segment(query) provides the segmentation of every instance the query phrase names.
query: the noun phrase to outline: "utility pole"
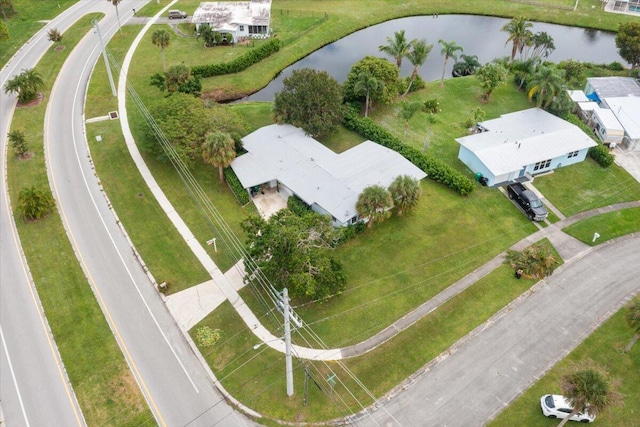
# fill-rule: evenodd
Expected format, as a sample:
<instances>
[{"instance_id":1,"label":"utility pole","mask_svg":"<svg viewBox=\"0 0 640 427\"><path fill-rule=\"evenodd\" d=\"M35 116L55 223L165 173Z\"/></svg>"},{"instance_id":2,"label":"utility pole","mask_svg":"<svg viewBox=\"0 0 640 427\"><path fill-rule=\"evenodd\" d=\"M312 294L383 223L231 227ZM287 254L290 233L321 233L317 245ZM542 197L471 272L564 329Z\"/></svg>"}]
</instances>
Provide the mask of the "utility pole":
<instances>
[{"instance_id":1,"label":"utility pole","mask_svg":"<svg viewBox=\"0 0 640 427\"><path fill-rule=\"evenodd\" d=\"M284 288L282 296L284 313L285 350L286 374L286 386L287 394L290 398L294 394L292 365L291 348L290 316L289 301L287 288Z\"/></svg>"},{"instance_id":2,"label":"utility pole","mask_svg":"<svg viewBox=\"0 0 640 427\"><path fill-rule=\"evenodd\" d=\"M92 20L92 24L95 29L98 36L103 55L103 58L105 63L113 97L117 97L117 93L114 82L106 51L102 38L98 23L96 19Z\"/></svg>"}]
</instances>

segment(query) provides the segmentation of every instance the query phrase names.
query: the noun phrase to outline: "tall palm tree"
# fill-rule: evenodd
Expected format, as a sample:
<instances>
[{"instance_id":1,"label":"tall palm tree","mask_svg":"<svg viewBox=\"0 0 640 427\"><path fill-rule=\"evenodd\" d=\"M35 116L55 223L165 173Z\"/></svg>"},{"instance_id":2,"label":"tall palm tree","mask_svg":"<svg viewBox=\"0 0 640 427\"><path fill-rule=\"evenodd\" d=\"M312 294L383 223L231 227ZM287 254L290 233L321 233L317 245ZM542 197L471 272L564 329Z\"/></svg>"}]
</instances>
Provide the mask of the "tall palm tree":
<instances>
[{"instance_id":1,"label":"tall palm tree","mask_svg":"<svg viewBox=\"0 0 640 427\"><path fill-rule=\"evenodd\" d=\"M395 59L398 70L401 66L403 58L407 56L411 48L411 43L413 42L408 42L405 35L405 30L400 30L402 31L394 32L394 37L387 37L388 44L379 46L379 51L380 51L391 56Z\"/></svg>"},{"instance_id":2,"label":"tall palm tree","mask_svg":"<svg viewBox=\"0 0 640 427\"><path fill-rule=\"evenodd\" d=\"M121 34L122 34L122 29L119 17L119 11L118 6L121 1L122 0L111 0L112 4L115 6L117 17L119 29Z\"/></svg>"},{"instance_id":3,"label":"tall palm tree","mask_svg":"<svg viewBox=\"0 0 640 427\"><path fill-rule=\"evenodd\" d=\"M367 227L371 227L375 221L381 221L389 217L391 213L390 210L393 206L393 201L388 190L378 185L374 185L364 189L357 200L356 206L356 210L360 218L368 218Z\"/></svg>"},{"instance_id":4,"label":"tall palm tree","mask_svg":"<svg viewBox=\"0 0 640 427\"><path fill-rule=\"evenodd\" d=\"M637 340L640 339L640 300L637 300L636 302L629 306L626 318L629 325L634 331L635 333L633 337L628 344L624 347L623 353L629 352Z\"/></svg>"},{"instance_id":5,"label":"tall palm tree","mask_svg":"<svg viewBox=\"0 0 640 427\"><path fill-rule=\"evenodd\" d=\"M555 50L555 46L553 38L549 34L545 32L537 32L531 39L531 41L533 48L532 56L546 58Z\"/></svg>"},{"instance_id":6,"label":"tall palm tree","mask_svg":"<svg viewBox=\"0 0 640 427\"><path fill-rule=\"evenodd\" d=\"M444 77L447 63L449 58L457 59L456 52L458 51L462 52L463 50L462 46L457 45L455 41L448 42L440 38L439 43L442 46L441 53L444 57L444 62L442 74L441 79L441 86L444 86Z\"/></svg>"},{"instance_id":7,"label":"tall palm tree","mask_svg":"<svg viewBox=\"0 0 640 427\"><path fill-rule=\"evenodd\" d=\"M402 215L403 212L413 208L417 205L421 192L419 181L408 175L399 175L390 185L389 189L394 205L397 210L398 215Z\"/></svg>"},{"instance_id":8,"label":"tall palm tree","mask_svg":"<svg viewBox=\"0 0 640 427\"><path fill-rule=\"evenodd\" d=\"M532 36L530 29L533 25L532 23L527 21L525 17L514 17L506 24L500 30L510 33L505 45L512 42L511 61L515 58L516 53L521 52L527 39L528 39Z\"/></svg>"},{"instance_id":9,"label":"tall palm tree","mask_svg":"<svg viewBox=\"0 0 640 427\"><path fill-rule=\"evenodd\" d=\"M589 414L596 415L602 412L617 399L615 393L611 390L611 386L604 374L595 369L589 368L570 374L564 376L561 381L561 386L564 395L571 404L573 408L572 413L561 422L558 427L564 426L569 419L580 412L584 413L588 409Z\"/></svg>"},{"instance_id":10,"label":"tall palm tree","mask_svg":"<svg viewBox=\"0 0 640 427\"><path fill-rule=\"evenodd\" d=\"M23 69L22 72L6 82L4 88L5 93L16 93L18 97L18 101L23 104L30 102L36 98L40 89L45 85L41 75L33 68L31 69Z\"/></svg>"},{"instance_id":11,"label":"tall palm tree","mask_svg":"<svg viewBox=\"0 0 640 427\"><path fill-rule=\"evenodd\" d=\"M152 33L152 43L161 49L161 53L163 66L163 70L166 72L164 49L168 47L170 44L171 37L169 32L164 29L158 29Z\"/></svg>"},{"instance_id":12,"label":"tall palm tree","mask_svg":"<svg viewBox=\"0 0 640 427\"><path fill-rule=\"evenodd\" d=\"M355 84L353 89L355 94L359 96L365 94L365 117L367 117L370 106L370 93L377 90L383 83L367 72L362 71L358 75L358 79Z\"/></svg>"},{"instance_id":13,"label":"tall palm tree","mask_svg":"<svg viewBox=\"0 0 640 427\"><path fill-rule=\"evenodd\" d=\"M539 66L531 77L529 84L529 88L528 96L530 101L536 95L536 107L546 108L563 89L564 82L564 78L560 72L555 67L549 66Z\"/></svg>"},{"instance_id":14,"label":"tall palm tree","mask_svg":"<svg viewBox=\"0 0 640 427\"><path fill-rule=\"evenodd\" d=\"M409 121L415 114L417 112L422 108L423 104L417 101L411 102L404 101L399 104L401 108L398 114L398 116L405 121L404 127L403 142L405 141L409 125Z\"/></svg>"},{"instance_id":15,"label":"tall palm tree","mask_svg":"<svg viewBox=\"0 0 640 427\"><path fill-rule=\"evenodd\" d=\"M202 157L205 162L218 167L220 181L223 182L224 178L223 169L228 166L236 158L235 144L232 138L228 134L218 131L207 134L204 142L202 145Z\"/></svg>"},{"instance_id":16,"label":"tall palm tree","mask_svg":"<svg viewBox=\"0 0 640 427\"><path fill-rule=\"evenodd\" d=\"M418 68L423 65L426 61L433 47L432 43L428 45L426 39L422 39L420 40L413 40L411 43L411 49L406 56L407 58L414 67L412 72L410 81L405 92L403 96L407 94L410 90L418 75Z\"/></svg>"}]
</instances>

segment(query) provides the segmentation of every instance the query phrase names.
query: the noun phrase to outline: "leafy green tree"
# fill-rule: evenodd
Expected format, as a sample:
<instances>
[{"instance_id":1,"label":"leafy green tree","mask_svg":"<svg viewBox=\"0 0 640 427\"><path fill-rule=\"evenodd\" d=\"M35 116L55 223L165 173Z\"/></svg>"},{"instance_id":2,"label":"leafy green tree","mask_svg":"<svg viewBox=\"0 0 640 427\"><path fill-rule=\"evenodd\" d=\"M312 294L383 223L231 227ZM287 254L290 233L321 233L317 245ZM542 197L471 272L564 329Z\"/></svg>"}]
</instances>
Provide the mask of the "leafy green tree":
<instances>
[{"instance_id":1,"label":"leafy green tree","mask_svg":"<svg viewBox=\"0 0 640 427\"><path fill-rule=\"evenodd\" d=\"M635 332L633 337L625 347L622 353L628 353L636 342L640 337L640 300L637 300L630 305L629 304L626 318L627 322L634 332Z\"/></svg>"},{"instance_id":2,"label":"leafy green tree","mask_svg":"<svg viewBox=\"0 0 640 427\"><path fill-rule=\"evenodd\" d=\"M206 135L205 141L202 145L202 157L205 162L218 167L220 183L224 181L223 169L229 166L236 156L235 143L229 134L221 132L213 132Z\"/></svg>"},{"instance_id":3,"label":"leafy green tree","mask_svg":"<svg viewBox=\"0 0 640 427\"><path fill-rule=\"evenodd\" d=\"M514 17L506 24L500 30L507 32L509 35L505 44L512 43L511 60L515 58L516 54L522 52L525 45L526 41L532 37L531 31L528 29L534 26L532 23L527 21L525 17Z\"/></svg>"},{"instance_id":4,"label":"leafy green tree","mask_svg":"<svg viewBox=\"0 0 640 427\"><path fill-rule=\"evenodd\" d=\"M163 73L155 73L150 78L150 84L156 87L162 91L166 90L170 93L176 92L180 92L193 95L199 98L202 87L200 79L192 74L190 68L183 64L179 64L170 67L169 70Z\"/></svg>"},{"instance_id":5,"label":"leafy green tree","mask_svg":"<svg viewBox=\"0 0 640 427\"><path fill-rule=\"evenodd\" d=\"M620 24L620 25L615 41L620 56L631 65L631 71L639 67L640 67L640 22L628 22Z\"/></svg>"},{"instance_id":6,"label":"leafy green tree","mask_svg":"<svg viewBox=\"0 0 640 427\"><path fill-rule=\"evenodd\" d=\"M399 175L392 183L389 187L389 192L393 201L394 206L397 210L398 215L402 215L404 212L416 207L422 192L419 181L408 175Z\"/></svg>"},{"instance_id":7,"label":"leafy green tree","mask_svg":"<svg viewBox=\"0 0 640 427\"><path fill-rule=\"evenodd\" d=\"M360 218L367 218L367 227L371 227L375 221L382 221L390 216L393 205L392 197L388 190L378 185L373 185L364 189L360 195L356 203L356 210Z\"/></svg>"},{"instance_id":8,"label":"leafy green tree","mask_svg":"<svg viewBox=\"0 0 640 427\"><path fill-rule=\"evenodd\" d=\"M523 60L515 60L511 62L510 66L515 75L515 79L518 84L518 90L521 90L526 84L528 76L534 73L540 61L539 57L533 57Z\"/></svg>"},{"instance_id":9,"label":"leafy green tree","mask_svg":"<svg viewBox=\"0 0 640 427\"><path fill-rule=\"evenodd\" d=\"M365 95L365 117L367 117L370 106L370 96L371 92L377 90L381 84L376 78L364 71L358 74L358 79L354 87L354 92L358 95Z\"/></svg>"},{"instance_id":10,"label":"leafy green tree","mask_svg":"<svg viewBox=\"0 0 640 427\"><path fill-rule=\"evenodd\" d=\"M382 45L378 47L379 51L389 55L395 59L398 70L401 66L403 58L407 56L410 51L412 42L414 41L408 42L405 35L405 30L400 30L402 31L394 32L394 37L387 37L387 45Z\"/></svg>"},{"instance_id":11,"label":"leafy green tree","mask_svg":"<svg viewBox=\"0 0 640 427\"><path fill-rule=\"evenodd\" d=\"M111 0L112 4L115 6L118 24L121 35L122 33L122 29L119 16L119 11L118 6L122 0Z\"/></svg>"},{"instance_id":12,"label":"leafy green tree","mask_svg":"<svg viewBox=\"0 0 640 427\"><path fill-rule=\"evenodd\" d=\"M564 90L564 78L561 72L554 66L550 66L542 65L536 69L536 72L532 75L528 84L529 86L528 96L531 101L535 95L537 107L546 108L554 99L558 95Z\"/></svg>"},{"instance_id":13,"label":"leafy green tree","mask_svg":"<svg viewBox=\"0 0 640 427\"><path fill-rule=\"evenodd\" d=\"M507 82L508 70L499 63L491 62L493 63L488 63L483 66L477 71L476 76L480 81L480 85L485 91L483 95L483 102L488 102L493 91Z\"/></svg>"},{"instance_id":14,"label":"leafy green tree","mask_svg":"<svg viewBox=\"0 0 640 427\"><path fill-rule=\"evenodd\" d=\"M564 396L570 403L573 409L570 415L561 421L558 427L564 426L569 419L579 413L585 413L588 409L588 413L595 416L601 413L618 399L616 394L612 389L611 385L605 374L594 368L588 368L564 375L561 380L561 386Z\"/></svg>"},{"instance_id":15,"label":"leafy green tree","mask_svg":"<svg viewBox=\"0 0 640 427\"><path fill-rule=\"evenodd\" d=\"M197 41L201 36L203 39L206 47L210 47L216 44L216 33L212 27L208 24L199 24L197 31Z\"/></svg>"},{"instance_id":16,"label":"leafy green tree","mask_svg":"<svg viewBox=\"0 0 640 427\"><path fill-rule=\"evenodd\" d=\"M48 40L52 42L60 44L60 43L62 39L62 35L56 28L52 28L47 32Z\"/></svg>"},{"instance_id":17,"label":"leafy green tree","mask_svg":"<svg viewBox=\"0 0 640 427\"><path fill-rule=\"evenodd\" d=\"M4 21L2 20L0 20L0 42L7 40L10 38L10 34L6 25Z\"/></svg>"},{"instance_id":18,"label":"leafy green tree","mask_svg":"<svg viewBox=\"0 0 640 427\"><path fill-rule=\"evenodd\" d=\"M409 122L412 117L419 111L423 109L424 104L418 101L411 102L403 101L400 104L400 110L398 115L404 122L403 143L406 139L406 137L409 126Z\"/></svg>"},{"instance_id":19,"label":"leafy green tree","mask_svg":"<svg viewBox=\"0 0 640 427\"><path fill-rule=\"evenodd\" d=\"M55 205L53 197L49 190L39 190L34 186L22 188L18 196L18 208L22 213L23 217L27 220L34 221L44 218L51 212Z\"/></svg>"},{"instance_id":20,"label":"leafy green tree","mask_svg":"<svg viewBox=\"0 0 640 427\"><path fill-rule=\"evenodd\" d=\"M16 154L22 157L28 151L28 147L26 143L26 138L23 132L19 130L15 130L8 133L8 139L12 146Z\"/></svg>"},{"instance_id":21,"label":"leafy green tree","mask_svg":"<svg viewBox=\"0 0 640 427\"><path fill-rule=\"evenodd\" d=\"M275 94L273 112L276 121L280 123L288 123L301 128L307 133L315 137L320 137L333 132L344 117L342 89L338 82L326 72L307 68L299 70L294 70L291 75L283 80L283 89Z\"/></svg>"},{"instance_id":22,"label":"leafy green tree","mask_svg":"<svg viewBox=\"0 0 640 427\"><path fill-rule=\"evenodd\" d=\"M460 61L454 63L453 68L453 76L466 76L475 74L476 70L481 66L476 55L469 56L471 55L460 54Z\"/></svg>"},{"instance_id":23,"label":"leafy green tree","mask_svg":"<svg viewBox=\"0 0 640 427\"><path fill-rule=\"evenodd\" d=\"M398 96L398 68L385 59L367 56L354 64L351 69L343 86L344 97L346 101L363 101L363 95L355 92L354 88L359 79L360 73L365 73L375 78L379 83L378 88L370 91L370 103L390 104Z\"/></svg>"},{"instance_id":24,"label":"leafy green tree","mask_svg":"<svg viewBox=\"0 0 640 427\"><path fill-rule=\"evenodd\" d=\"M165 48L169 47L171 39L170 33L165 29L157 29L152 34L152 44L160 48L161 52L162 62L163 66L163 70L166 72L165 56L164 52Z\"/></svg>"},{"instance_id":25,"label":"leafy green tree","mask_svg":"<svg viewBox=\"0 0 640 427\"><path fill-rule=\"evenodd\" d=\"M292 298L324 299L341 293L345 289L346 281L341 264L330 255L338 239L338 231L331 226L330 217L313 212L300 216L287 209L283 209L266 220L258 216L253 215L242 221L241 225L247 236L246 250L253 262L245 262L247 273L244 279L250 282L258 270L279 290L287 288Z\"/></svg>"},{"instance_id":26,"label":"leafy green tree","mask_svg":"<svg viewBox=\"0 0 640 427\"><path fill-rule=\"evenodd\" d=\"M572 81L581 82L584 77L585 73L585 68L584 64L578 61L572 59L568 59L570 60L563 61L558 64L558 68L564 71L564 78L565 82L569 83Z\"/></svg>"},{"instance_id":27,"label":"leafy green tree","mask_svg":"<svg viewBox=\"0 0 640 427\"><path fill-rule=\"evenodd\" d=\"M23 104L24 104L36 99L39 90L44 86L44 82L40 74L33 68L31 69L23 69L22 72L6 82L4 88L5 93L16 93L18 97L18 101Z\"/></svg>"},{"instance_id":28,"label":"leafy green tree","mask_svg":"<svg viewBox=\"0 0 640 427\"><path fill-rule=\"evenodd\" d=\"M455 61L457 60L456 52L459 51L462 53L463 49L461 46L457 45L455 41L448 42L440 38L439 43L442 46L441 53L444 57L444 61L442 74L441 79L441 86L444 86L444 77L447 63L450 57Z\"/></svg>"},{"instance_id":29,"label":"leafy green tree","mask_svg":"<svg viewBox=\"0 0 640 427\"><path fill-rule=\"evenodd\" d=\"M406 55L407 58L413 66L411 77L404 95L406 95L411 90L412 86L418 77L418 70L426 61L434 45L427 43L426 39L422 39L420 40L414 40L410 43L411 49Z\"/></svg>"}]
</instances>

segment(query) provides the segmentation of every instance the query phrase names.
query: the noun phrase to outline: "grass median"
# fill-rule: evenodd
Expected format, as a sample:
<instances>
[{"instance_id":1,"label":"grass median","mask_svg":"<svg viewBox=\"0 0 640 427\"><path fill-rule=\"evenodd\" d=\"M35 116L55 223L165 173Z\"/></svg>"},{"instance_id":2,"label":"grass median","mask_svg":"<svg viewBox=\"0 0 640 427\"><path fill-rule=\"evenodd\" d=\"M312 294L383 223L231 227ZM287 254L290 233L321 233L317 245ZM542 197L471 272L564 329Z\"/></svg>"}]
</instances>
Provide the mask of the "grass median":
<instances>
[{"instance_id":1,"label":"grass median","mask_svg":"<svg viewBox=\"0 0 640 427\"><path fill-rule=\"evenodd\" d=\"M594 246L608 241L615 238L640 231L640 208L631 208L629 209L607 213L583 220L563 229L563 231L589 245ZM598 233L599 237L594 240L594 233Z\"/></svg>"},{"instance_id":2,"label":"grass median","mask_svg":"<svg viewBox=\"0 0 640 427\"><path fill-rule=\"evenodd\" d=\"M23 161L14 156L8 156L7 166L8 188L13 205L19 235L37 290L64 364L88 425L123 426L153 422L153 418L116 342L83 272L79 265L57 212L53 213L44 220L33 223L24 223L16 209L18 194L22 188L33 185L42 189L49 188L42 144L44 116L49 92L63 62L76 44L91 29L90 20L101 17L96 15L83 18L64 34L64 43L68 49L57 52L51 47L35 69L43 76L46 86L43 90L44 100L37 106L17 108L13 117L12 130L23 130L33 158Z\"/></svg>"}]
</instances>

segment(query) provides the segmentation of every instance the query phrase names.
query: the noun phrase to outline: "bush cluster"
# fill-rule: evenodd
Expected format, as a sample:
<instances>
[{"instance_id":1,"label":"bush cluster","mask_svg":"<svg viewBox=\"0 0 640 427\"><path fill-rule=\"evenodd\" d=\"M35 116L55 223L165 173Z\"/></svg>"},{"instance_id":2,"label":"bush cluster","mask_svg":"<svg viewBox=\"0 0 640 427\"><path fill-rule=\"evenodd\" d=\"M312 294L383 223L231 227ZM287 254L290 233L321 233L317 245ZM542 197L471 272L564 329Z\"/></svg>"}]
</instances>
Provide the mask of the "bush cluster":
<instances>
[{"instance_id":1,"label":"bush cluster","mask_svg":"<svg viewBox=\"0 0 640 427\"><path fill-rule=\"evenodd\" d=\"M301 217L311 212L311 208L303 201L298 197L292 194L287 200L287 208L291 210L296 215Z\"/></svg>"},{"instance_id":2,"label":"bush cluster","mask_svg":"<svg viewBox=\"0 0 640 427\"><path fill-rule=\"evenodd\" d=\"M426 156L418 150L404 144L396 137L382 127L374 123L371 119L360 117L354 109L349 109L345 115L344 124L347 128L358 133L368 139L376 142L399 153L425 172L430 179L445 185L462 195L468 195L473 191L474 187L473 181L442 161L438 159Z\"/></svg>"},{"instance_id":3,"label":"bush cluster","mask_svg":"<svg viewBox=\"0 0 640 427\"><path fill-rule=\"evenodd\" d=\"M235 195L239 203L243 206L249 203L250 201L248 193L242 185L231 167L226 167L224 171L225 180Z\"/></svg>"},{"instance_id":4,"label":"bush cluster","mask_svg":"<svg viewBox=\"0 0 640 427\"><path fill-rule=\"evenodd\" d=\"M434 99L429 99L423 102L424 111L431 114L435 114L442 111L440 107L439 100L436 98L432 98Z\"/></svg>"},{"instance_id":5,"label":"bush cluster","mask_svg":"<svg viewBox=\"0 0 640 427\"><path fill-rule=\"evenodd\" d=\"M228 62L195 66L191 69L192 75L202 78L240 72L268 57L279 50L281 46L279 39L270 39L256 48L252 49L246 53Z\"/></svg>"},{"instance_id":6,"label":"bush cluster","mask_svg":"<svg viewBox=\"0 0 640 427\"><path fill-rule=\"evenodd\" d=\"M609 148L599 144L593 147L589 148L588 154L592 158L603 167L607 167L611 165L614 161L614 156L610 152Z\"/></svg>"}]
</instances>

